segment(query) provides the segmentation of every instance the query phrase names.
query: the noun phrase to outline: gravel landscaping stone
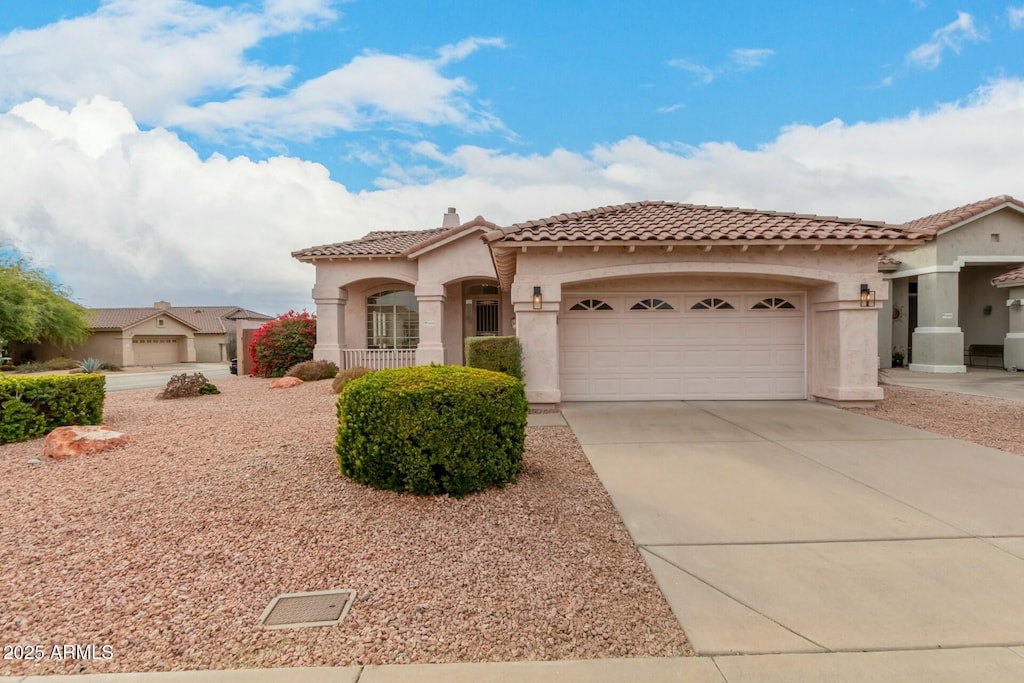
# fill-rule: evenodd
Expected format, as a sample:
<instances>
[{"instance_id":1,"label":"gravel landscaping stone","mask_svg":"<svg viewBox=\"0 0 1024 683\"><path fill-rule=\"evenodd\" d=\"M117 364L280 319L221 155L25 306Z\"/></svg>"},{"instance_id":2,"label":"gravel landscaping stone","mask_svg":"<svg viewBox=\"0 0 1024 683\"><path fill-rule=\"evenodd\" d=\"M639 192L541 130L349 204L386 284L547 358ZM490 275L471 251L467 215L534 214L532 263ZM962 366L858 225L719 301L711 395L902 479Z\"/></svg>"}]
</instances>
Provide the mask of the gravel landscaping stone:
<instances>
[{"instance_id":1,"label":"gravel landscaping stone","mask_svg":"<svg viewBox=\"0 0 1024 683\"><path fill-rule=\"evenodd\" d=\"M1 549L0 646L40 646L41 658L0 659L0 675L447 662L669 656L690 652L685 637L568 427L529 428L523 470L516 484L462 498L423 498L373 490L341 477L333 449L336 421L330 382L309 382L285 392L269 390L269 379L218 378L219 395L157 401L154 388L107 394L104 423L131 436L129 446L90 458L32 463L42 451L42 439L0 446ZM264 630L256 623L268 603L278 594L348 588L357 591L351 610L339 626L290 630ZM53 646L83 646L71 658L54 657Z\"/></svg>"}]
</instances>

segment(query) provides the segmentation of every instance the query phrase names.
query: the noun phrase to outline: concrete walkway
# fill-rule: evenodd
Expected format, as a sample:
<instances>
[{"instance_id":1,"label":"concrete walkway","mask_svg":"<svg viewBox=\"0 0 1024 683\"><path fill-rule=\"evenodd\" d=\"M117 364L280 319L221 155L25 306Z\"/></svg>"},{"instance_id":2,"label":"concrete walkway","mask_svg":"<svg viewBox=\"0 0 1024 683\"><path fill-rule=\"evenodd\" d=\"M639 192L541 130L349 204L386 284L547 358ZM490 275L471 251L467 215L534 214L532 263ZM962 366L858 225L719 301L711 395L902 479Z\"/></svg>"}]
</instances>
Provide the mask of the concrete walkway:
<instances>
[{"instance_id":1,"label":"concrete walkway","mask_svg":"<svg viewBox=\"0 0 1024 683\"><path fill-rule=\"evenodd\" d=\"M958 393L962 393L1006 399L1024 401L1024 372L1008 372L1004 370L996 369L968 368L967 373L934 373L912 372L905 368L886 368L879 371L879 383Z\"/></svg>"}]
</instances>

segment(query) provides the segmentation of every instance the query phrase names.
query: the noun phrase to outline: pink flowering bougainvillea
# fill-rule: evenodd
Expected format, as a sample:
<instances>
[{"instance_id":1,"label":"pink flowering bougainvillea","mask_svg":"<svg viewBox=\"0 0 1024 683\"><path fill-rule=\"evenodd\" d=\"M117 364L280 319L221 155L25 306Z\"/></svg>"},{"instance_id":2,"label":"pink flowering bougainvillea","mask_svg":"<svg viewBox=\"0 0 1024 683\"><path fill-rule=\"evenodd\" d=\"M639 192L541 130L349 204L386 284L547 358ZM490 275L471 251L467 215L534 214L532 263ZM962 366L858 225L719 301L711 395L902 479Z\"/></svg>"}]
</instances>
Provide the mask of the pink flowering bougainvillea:
<instances>
[{"instance_id":1,"label":"pink flowering bougainvillea","mask_svg":"<svg viewBox=\"0 0 1024 683\"><path fill-rule=\"evenodd\" d=\"M252 365L251 375L262 377L281 377L295 364L312 359L316 338L316 318L305 311L300 312L290 311L266 323L255 332L249 346L249 354Z\"/></svg>"}]
</instances>

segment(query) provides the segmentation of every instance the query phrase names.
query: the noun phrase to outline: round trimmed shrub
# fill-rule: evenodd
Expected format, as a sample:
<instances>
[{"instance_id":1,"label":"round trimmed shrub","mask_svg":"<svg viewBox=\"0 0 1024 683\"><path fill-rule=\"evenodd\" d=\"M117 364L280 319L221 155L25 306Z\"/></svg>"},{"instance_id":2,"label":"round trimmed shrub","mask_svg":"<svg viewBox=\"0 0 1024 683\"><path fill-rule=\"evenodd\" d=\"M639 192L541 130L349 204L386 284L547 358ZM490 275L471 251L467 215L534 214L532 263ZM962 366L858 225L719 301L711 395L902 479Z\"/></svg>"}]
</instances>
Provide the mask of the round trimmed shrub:
<instances>
[{"instance_id":1,"label":"round trimmed shrub","mask_svg":"<svg viewBox=\"0 0 1024 683\"><path fill-rule=\"evenodd\" d=\"M347 383L336 404L339 423L336 447L340 472L354 480L378 488L425 495L448 494L457 497L495 485L514 483L521 467L528 407L522 382L503 373L460 366L429 366L375 371Z\"/></svg>"},{"instance_id":2,"label":"round trimmed shrub","mask_svg":"<svg viewBox=\"0 0 1024 683\"><path fill-rule=\"evenodd\" d=\"M332 382L332 389L334 393L340 393L344 387L351 381L372 372L372 369L361 366L356 366L338 372Z\"/></svg>"},{"instance_id":3,"label":"round trimmed shrub","mask_svg":"<svg viewBox=\"0 0 1024 683\"><path fill-rule=\"evenodd\" d=\"M262 377L282 377L293 366L301 362L312 360L314 347L316 342L316 325L315 318L305 311L298 313L291 311L264 324L255 332L249 346L249 352L252 363L251 375Z\"/></svg>"},{"instance_id":4,"label":"round trimmed shrub","mask_svg":"<svg viewBox=\"0 0 1024 683\"><path fill-rule=\"evenodd\" d=\"M336 364L332 362L324 360L311 360L299 363L289 368L285 376L296 377L306 382L333 379L338 373L338 368Z\"/></svg>"}]
</instances>

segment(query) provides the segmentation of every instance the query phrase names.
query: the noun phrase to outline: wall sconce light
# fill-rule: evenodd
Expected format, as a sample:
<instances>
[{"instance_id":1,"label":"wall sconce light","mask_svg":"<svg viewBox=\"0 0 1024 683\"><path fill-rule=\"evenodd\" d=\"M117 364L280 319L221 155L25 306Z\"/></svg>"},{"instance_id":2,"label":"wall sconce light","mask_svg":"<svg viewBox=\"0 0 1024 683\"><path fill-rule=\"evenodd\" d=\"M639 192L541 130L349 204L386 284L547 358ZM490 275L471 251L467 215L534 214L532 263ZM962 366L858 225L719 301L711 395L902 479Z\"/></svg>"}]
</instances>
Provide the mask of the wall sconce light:
<instances>
[{"instance_id":1,"label":"wall sconce light","mask_svg":"<svg viewBox=\"0 0 1024 683\"><path fill-rule=\"evenodd\" d=\"M532 301L534 310L540 310L542 307L542 301L541 286L533 286L533 294Z\"/></svg>"},{"instance_id":2,"label":"wall sconce light","mask_svg":"<svg viewBox=\"0 0 1024 683\"><path fill-rule=\"evenodd\" d=\"M860 303L861 307L875 307L875 292L869 288L869 284L863 283L860 286Z\"/></svg>"}]
</instances>

